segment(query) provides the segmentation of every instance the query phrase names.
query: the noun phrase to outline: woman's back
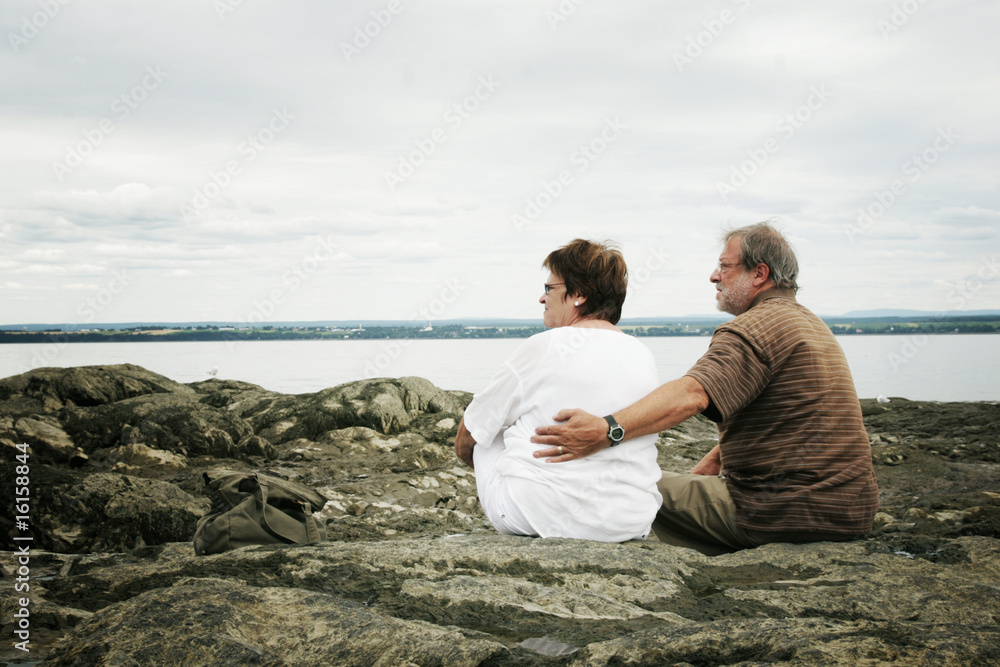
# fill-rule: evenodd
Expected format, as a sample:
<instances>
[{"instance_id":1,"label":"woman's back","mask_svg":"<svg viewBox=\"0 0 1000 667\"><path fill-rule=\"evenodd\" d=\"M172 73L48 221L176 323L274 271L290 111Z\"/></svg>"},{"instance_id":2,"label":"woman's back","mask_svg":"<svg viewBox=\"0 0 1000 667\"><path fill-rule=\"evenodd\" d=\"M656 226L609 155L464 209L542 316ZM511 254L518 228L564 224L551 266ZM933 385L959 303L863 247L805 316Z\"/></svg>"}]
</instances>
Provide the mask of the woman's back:
<instances>
[{"instance_id":1,"label":"woman's back","mask_svg":"<svg viewBox=\"0 0 1000 667\"><path fill-rule=\"evenodd\" d=\"M582 327L559 327L534 336L518 348L487 388L478 394L466 413L466 422L479 446L502 447L504 451L497 463L497 473L504 478L511 497L537 534L544 537L571 537L619 542L645 535L661 500L655 486L661 474L656 463L655 435L637 437L583 459L551 464L531 455L541 447L529 441L537 426L552 424L555 413L569 405L597 414L610 414L635 402L658 386L654 360L643 343L617 330Z\"/></svg>"}]
</instances>

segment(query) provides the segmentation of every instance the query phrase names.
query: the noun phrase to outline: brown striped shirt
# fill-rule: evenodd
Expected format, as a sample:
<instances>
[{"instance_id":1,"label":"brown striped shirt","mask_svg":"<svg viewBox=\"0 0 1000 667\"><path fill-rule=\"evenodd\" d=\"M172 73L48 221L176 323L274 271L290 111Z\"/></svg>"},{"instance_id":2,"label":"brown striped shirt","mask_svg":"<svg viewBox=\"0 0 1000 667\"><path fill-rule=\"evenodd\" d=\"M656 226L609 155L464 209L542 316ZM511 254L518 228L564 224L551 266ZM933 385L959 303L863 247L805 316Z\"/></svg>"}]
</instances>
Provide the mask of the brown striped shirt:
<instances>
[{"instance_id":1,"label":"brown striped shirt","mask_svg":"<svg viewBox=\"0 0 1000 667\"><path fill-rule=\"evenodd\" d=\"M711 402L704 415L719 423L720 452L727 486L737 507L738 524L745 529L861 534L870 530L878 504L878 490L872 465L871 451L852 377L843 351L825 323L795 300L792 290L772 289L759 294L746 312L716 329L709 350L688 373L706 390Z\"/></svg>"}]
</instances>

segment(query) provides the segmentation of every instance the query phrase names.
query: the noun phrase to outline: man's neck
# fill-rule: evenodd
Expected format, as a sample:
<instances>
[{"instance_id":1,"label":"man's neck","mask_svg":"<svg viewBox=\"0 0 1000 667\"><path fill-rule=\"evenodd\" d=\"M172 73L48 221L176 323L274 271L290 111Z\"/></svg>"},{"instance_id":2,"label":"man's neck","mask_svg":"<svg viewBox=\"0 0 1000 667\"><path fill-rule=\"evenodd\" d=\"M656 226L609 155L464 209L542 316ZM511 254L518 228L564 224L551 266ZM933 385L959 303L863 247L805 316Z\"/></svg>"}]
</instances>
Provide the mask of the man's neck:
<instances>
[{"instance_id":1,"label":"man's neck","mask_svg":"<svg viewBox=\"0 0 1000 667\"><path fill-rule=\"evenodd\" d=\"M751 309L763 301L770 298L789 298L795 301L795 291L789 288L780 288L773 285L773 283L770 283L754 296L747 310Z\"/></svg>"}]
</instances>

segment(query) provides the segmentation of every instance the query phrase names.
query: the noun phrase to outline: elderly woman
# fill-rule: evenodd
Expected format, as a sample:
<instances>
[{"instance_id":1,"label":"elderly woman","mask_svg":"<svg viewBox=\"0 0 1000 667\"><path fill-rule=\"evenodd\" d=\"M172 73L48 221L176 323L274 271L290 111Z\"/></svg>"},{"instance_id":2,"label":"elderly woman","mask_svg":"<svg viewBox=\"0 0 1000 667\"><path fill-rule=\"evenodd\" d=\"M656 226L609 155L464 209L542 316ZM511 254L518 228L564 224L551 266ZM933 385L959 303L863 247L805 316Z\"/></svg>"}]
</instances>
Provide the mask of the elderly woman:
<instances>
[{"instance_id":1,"label":"elderly woman","mask_svg":"<svg viewBox=\"0 0 1000 667\"><path fill-rule=\"evenodd\" d=\"M627 270L622 254L611 246L578 239L548 255L542 266L551 272L539 300L544 306L544 324L549 330L529 338L510 356L488 386L476 395L466 411L455 441L456 454L475 470L480 503L493 526L501 533L533 536L578 538L612 542L646 538L662 499L656 487L660 477L654 434L616 444L617 424L609 417L609 437L613 445L583 459L569 460L567 455L545 460L533 454L544 447L529 441L537 426L555 423L552 416L568 405L606 416L631 404L659 386L654 361L647 347L616 327L626 294Z\"/></svg>"}]
</instances>

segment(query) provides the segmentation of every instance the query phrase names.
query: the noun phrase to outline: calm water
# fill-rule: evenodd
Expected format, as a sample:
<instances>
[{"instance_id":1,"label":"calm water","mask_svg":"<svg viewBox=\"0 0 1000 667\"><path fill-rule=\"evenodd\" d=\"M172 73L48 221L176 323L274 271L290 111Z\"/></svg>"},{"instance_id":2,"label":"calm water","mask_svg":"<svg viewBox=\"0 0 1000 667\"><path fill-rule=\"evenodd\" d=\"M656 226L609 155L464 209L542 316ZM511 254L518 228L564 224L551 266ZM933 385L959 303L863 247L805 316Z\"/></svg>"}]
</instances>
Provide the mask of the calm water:
<instances>
[{"instance_id":1,"label":"calm water","mask_svg":"<svg viewBox=\"0 0 1000 667\"><path fill-rule=\"evenodd\" d=\"M126 363L136 364L180 382L191 382L210 378L209 370L217 369L216 377L247 381L281 393L306 393L369 376L423 376L442 388L476 392L484 386L508 354L522 341L518 339L490 340L397 340L210 342L40 344L0 345L0 377L8 377L38 366L69 366ZM892 336L854 336L837 338L846 352L860 397L900 396L916 400L962 401L1000 399L1000 335ZM656 358L661 382L681 376L707 348L708 338L642 338Z\"/></svg>"}]
</instances>

